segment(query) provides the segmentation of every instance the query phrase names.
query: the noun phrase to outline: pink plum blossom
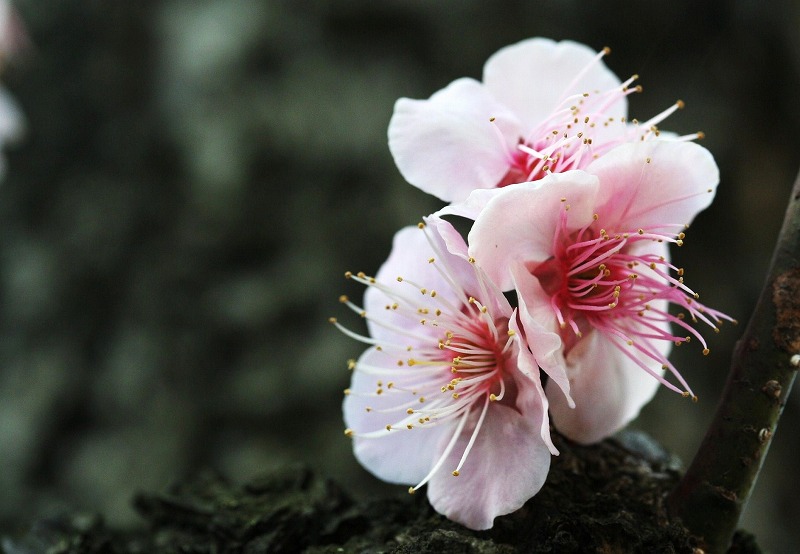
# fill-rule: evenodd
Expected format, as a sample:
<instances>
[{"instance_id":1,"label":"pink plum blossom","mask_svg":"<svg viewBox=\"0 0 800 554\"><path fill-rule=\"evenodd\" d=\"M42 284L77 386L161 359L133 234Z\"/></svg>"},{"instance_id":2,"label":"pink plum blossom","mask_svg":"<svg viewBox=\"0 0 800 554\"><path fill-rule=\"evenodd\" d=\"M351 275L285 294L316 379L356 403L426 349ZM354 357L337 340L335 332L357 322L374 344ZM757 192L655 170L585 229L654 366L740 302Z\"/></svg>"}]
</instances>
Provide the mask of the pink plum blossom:
<instances>
[{"instance_id":1,"label":"pink plum blossom","mask_svg":"<svg viewBox=\"0 0 800 554\"><path fill-rule=\"evenodd\" d=\"M469 78L458 79L426 100L398 99L388 132L390 150L401 173L408 182L445 201L460 204L476 189L495 189L509 184L537 180L549 174L583 168L618 145L633 141L650 140L660 135L657 125L682 105L680 101L645 123L627 122L627 95L642 88L631 86L637 75L622 82L601 62L608 49L597 53L585 46L571 41L556 42L542 38L533 38L501 49L485 63L482 82ZM693 134L675 139L692 140L702 134Z\"/></svg>"},{"instance_id":2,"label":"pink plum blossom","mask_svg":"<svg viewBox=\"0 0 800 554\"><path fill-rule=\"evenodd\" d=\"M402 229L395 236L392 252L375 277L349 273L345 276L367 286L363 309L342 296L341 301L366 319L370 336L361 336L332 320L346 334L370 345L357 361L349 362L353 372L351 388L347 389L343 408L347 435L353 438L356 459L376 476L393 483L408 484L412 493L427 484L430 504L447 517L473 529L490 529L496 516L512 512L540 490L548 473L551 454L558 454L549 437L548 405L533 354L525 345L516 314L505 297L468 256L463 238L443 219L427 218L427 225ZM557 336L550 344L540 343L540 358L559 346Z\"/></svg>"},{"instance_id":3,"label":"pink plum blossom","mask_svg":"<svg viewBox=\"0 0 800 554\"><path fill-rule=\"evenodd\" d=\"M617 431L637 415L641 407L654 395L659 382L686 396L695 397L684 378L667 358L672 345L697 340L707 355L709 346L691 323L702 322L715 328L726 316L697 302L698 295L683 282L684 270L670 263L668 244L682 245L689 222L712 201L720 174L710 153L695 143L656 141L621 145L583 169L550 175L539 181L506 187L489 200L469 232L470 254L502 290L517 290L520 319L529 344L556 336L562 345L551 357L536 359L540 366L567 379L570 398L559 392L565 385L553 379L545 385L554 427L571 439L584 443L597 441ZM669 310L670 303L684 312L674 315ZM672 374L678 385L663 377L666 371Z\"/></svg>"}]
</instances>

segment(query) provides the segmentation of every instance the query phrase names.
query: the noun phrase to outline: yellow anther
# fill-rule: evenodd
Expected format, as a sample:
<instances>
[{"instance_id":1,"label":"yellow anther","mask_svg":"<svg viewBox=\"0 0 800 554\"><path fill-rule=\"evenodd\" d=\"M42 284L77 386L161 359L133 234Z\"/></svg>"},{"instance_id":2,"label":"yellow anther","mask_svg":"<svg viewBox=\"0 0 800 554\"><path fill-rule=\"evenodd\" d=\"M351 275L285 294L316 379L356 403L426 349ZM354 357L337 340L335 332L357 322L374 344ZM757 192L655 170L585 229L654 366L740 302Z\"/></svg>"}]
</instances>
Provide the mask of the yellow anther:
<instances>
[{"instance_id":1,"label":"yellow anther","mask_svg":"<svg viewBox=\"0 0 800 554\"><path fill-rule=\"evenodd\" d=\"M343 392L346 396L351 394L351 389L347 388L346 390L345 388Z\"/></svg>"},{"instance_id":2,"label":"yellow anther","mask_svg":"<svg viewBox=\"0 0 800 554\"><path fill-rule=\"evenodd\" d=\"M490 393L489 400L492 401L497 401L497 397L493 392L491 395Z\"/></svg>"},{"instance_id":3,"label":"yellow anther","mask_svg":"<svg viewBox=\"0 0 800 554\"><path fill-rule=\"evenodd\" d=\"M344 431L344 435L348 437L352 437L354 435L354 431L352 429L348 428L347 427Z\"/></svg>"},{"instance_id":4,"label":"yellow anther","mask_svg":"<svg viewBox=\"0 0 800 554\"><path fill-rule=\"evenodd\" d=\"M703 351L703 355L709 355L710 351L708 348L705 348Z\"/></svg>"},{"instance_id":5,"label":"yellow anther","mask_svg":"<svg viewBox=\"0 0 800 554\"><path fill-rule=\"evenodd\" d=\"M453 476L456 477L460 475L458 474L460 474L458 470L454 470L452 473Z\"/></svg>"},{"instance_id":6,"label":"yellow anther","mask_svg":"<svg viewBox=\"0 0 800 554\"><path fill-rule=\"evenodd\" d=\"M353 275L352 272L348 271L346 271L344 275L346 279L350 279L352 276Z\"/></svg>"},{"instance_id":7,"label":"yellow anther","mask_svg":"<svg viewBox=\"0 0 800 554\"><path fill-rule=\"evenodd\" d=\"M347 366L348 370L354 370L356 366L356 361L353 359L349 359L347 362Z\"/></svg>"},{"instance_id":8,"label":"yellow anther","mask_svg":"<svg viewBox=\"0 0 800 554\"><path fill-rule=\"evenodd\" d=\"M337 321L338 320L334 317L329 317L328 321L330 322L328 323L336 323Z\"/></svg>"},{"instance_id":9,"label":"yellow anther","mask_svg":"<svg viewBox=\"0 0 800 554\"><path fill-rule=\"evenodd\" d=\"M347 303L349 300L349 298L345 295L340 295L339 300L340 303Z\"/></svg>"},{"instance_id":10,"label":"yellow anther","mask_svg":"<svg viewBox=\"0 0 800 554\"><path fill-rule=\"evenodd\" d=\"M385 428L387 431L391 431L392 429L392 428L391 424L387 424Z\"/></svg>"}]
</instances>

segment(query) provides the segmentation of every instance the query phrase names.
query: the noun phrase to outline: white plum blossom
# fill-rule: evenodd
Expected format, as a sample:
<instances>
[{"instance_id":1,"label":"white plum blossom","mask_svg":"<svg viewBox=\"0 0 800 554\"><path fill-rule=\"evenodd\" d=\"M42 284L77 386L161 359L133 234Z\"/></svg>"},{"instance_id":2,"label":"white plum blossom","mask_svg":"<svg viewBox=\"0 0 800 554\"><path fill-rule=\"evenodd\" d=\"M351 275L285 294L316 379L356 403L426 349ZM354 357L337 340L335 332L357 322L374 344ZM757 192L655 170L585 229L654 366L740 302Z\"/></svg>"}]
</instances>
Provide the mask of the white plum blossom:
<instances>
[{"instance_id":1,"label":"white plum blossom","mask_svg":"<svg viewBox=\"0 0 800 554\"><path fill-rule=\"evenodd\" d=\"M569 397L558 393L564 384L546 384L553 423L560 433L585 444L605 438L627 424L653 396L659 383L686 396L695 397L688 384L667 357L672 345L697 340L707 355L707 343L691 323L701 321L716 329L721 320L731 318L698 302L698 295L684 283L684 270L670 263L668 244L682 245L689 222L712 201L720 174L709 152L695 143L655 141L620 146L582 170L550 175L535 183L519 184L503 189L488 202L469 233L470 253L502 290L514 289L518 295L520 320L531 344L547 332L562 343L556 355L536 361L551 374L561 373L568 380ZM662 376L666 370L678 381L677 386ZM671 304L684 311L676 316L668 310Z\"/></svg>"},{"instance_id":2,"label":"white plum blossom","mask_svg":"<svg viewBox=\"0 0 800 554\"><path fill-rule=\"evenodd\" d=\"M638 75L621 82L603 63L602 58L609 52L607 48L598 53L581 44L569 41L556 42L543 38L534 38L503 48L488 59L484 67L482 82L469 78L458 79L426 100L400 99L396 102L388 133L390 150L400 171L408 182L445 201L461 205L474 189L494 189L514 183L538 180L548 174L583 168L615 147L633 141L651 140L663 135L657 125L684 104L680 101L646 122L627 121L627 96L642 89L632 85ZM670 139L690 140L703 135L699 133L680 137L669 134ZM474 217L472 212L451 212Z\"/></svg>"},{"instance_id":3,"label":"white plum blossom","mask_svg":"<svg viewBox=\"0 0 800 554\"><path fill-rule=\"evenodd\" d=\"M411 493L427 484L429 501L437 511L468 527L479 530L491 527L496 516L513 512L540 489L548 473L551 454L558 453L550 439L547 402L538 369L520 331L516 313L503 295L467 255L466 243L448 222L428 217L426 226L404 228L396 234L391 254L374 278L359 273L346 276L367 286L363 310L344 296L340 300L367 320L370 337L360 336L332 320L345 333L370 345L358 360L349 362L353 373L351 387L345 391L344 415L358 460L372 473L389 482L411 485ZM557 340L551 340L549 348L558 348Z\"/></svg>"}]
</instances>

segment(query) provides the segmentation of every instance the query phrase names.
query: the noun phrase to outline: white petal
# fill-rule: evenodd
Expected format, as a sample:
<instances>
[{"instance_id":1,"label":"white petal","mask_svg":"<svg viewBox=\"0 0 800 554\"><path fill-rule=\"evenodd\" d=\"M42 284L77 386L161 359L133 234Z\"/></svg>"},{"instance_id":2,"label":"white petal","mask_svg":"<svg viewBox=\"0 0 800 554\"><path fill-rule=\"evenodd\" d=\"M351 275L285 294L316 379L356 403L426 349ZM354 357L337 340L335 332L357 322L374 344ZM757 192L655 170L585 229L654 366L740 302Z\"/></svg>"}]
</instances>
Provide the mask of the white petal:
<instances>
[{"instance_id":1,"label":"white petal","mask_svg":"<svg viewBox=\"0 0 800 554\"><path fill-rule=\"evenodd\" d=\"M608 90L619 86L622 82L600 61L593 62L597 53L584 45L569 41L556 42L542 38L533 38L505 47L489 58L484 67L483 83L497 99L516 113L528 131L538 125L558 107L570 107L560 105L569 96ZM617 118L627 115L627 101L622 99L603 113L609 116Z\"/></svg>"},{"instance_id":2,"label":"white petal","mask_svg":"<svg viewBox=\"0 0 800 554\"><path fill-rule=\"evenodd\" d=\"M647 141L622 145L610 151L587 167L586 171L598 177L601 183L597 210L602 225L619 231L638 228L654 228L666 224L689 224L699 212L706 208L713 200L719 180L719 170L712 156L706 149L695 143L667 141Z\"/></svg>"},{"instance_id":3,"label":"white petal","mask_svg":"<svg viewBox=\"0 0 800 554\"><path fill-rule=\"evenodd\" d=\"M470 454L457 477L450 474L458 463L472 431L465 430L442 469L431 480L428 486L428 497L434 508L439 512L471 529L487 529L492 527L495 517L515 511L540 490L549 471L551 455L540 435L541 419L544 415L540 408L536 413L525 411L521 413L514 409L496 402L491 404L486 419ZM526 390L526 394L536 394L532 391Z\"/></svg>"},{"instance_id":4,"label":"white petal","mask_svg":"<svg viewBox=\"0 0 800 554\"><path fill-rule=\"evenodd\" d=\"M660 385L658 381L626 356L601 333L593 331L577 341L567 358L571 395L575 402L575 409L570 408L560 390L556 390L556 384L550 381L546 387L548 395L552 420L557 430L574 441L584 444L597 442L617 432L637 416L641 408L651 400ZM641 358L655 372L662 373L660 364L649 359ZM671 343L660 341L659 348L664 352L668 351Z\"/></svg>"},{"instance_id":5,"label":"white petal","mask_svg":"<svg viewBox=\"0 0 800 554\"><path fill-rule=\"evenodd\" d=\"M443 208L434 214L439 217L450 215L456 216L468 219L475 220L491 198L503 190L496 187L492 189L477 189L472 191L464 201L453 203Z\"/></svg>"},{"instance_id":6,"label":"white petal","mask_svg":"<svg viewBox=\"0 0 800 554\"><path fill-rule=\"evenodd\" d=\"M495 187L509 170L509 152L516 147L522 131L516 116L491 96L479 82L464 78L455 81L426 100L398 99L388 128L389 148L400 171L408 182L445 201L463 201L473 189Z\"/></svg>"},{"instance_id":7,"label":"white petal","mask_svg":"<svg viewBox=\"0 0 800 554\"><path fill-rule=\"evenodd\" d=\"M451 425L429 426L417 426L410 430L402 426L391 431L381 438L362 438L357 434L383 430L386 425L394 425L408 417L404 404L410 395L383 388L383 394L367 397L360 395L376 392L378 380L393 381L398 388L415 379L413 368L406 366L399 368L391 356L371 348L362 355L357 363L382 367L395 372L391 379L378 377L356 370L353 375L350 394L345 397L343 408L345 425L357 432L353 439L356 458L369 471L381 479L393 483L416 485L426 476L441 451L442 436L452 429ZM389 410L388 414L380 411Z\"/></svg>"},{"instance_id":8,"label":"white petal","mask_svg":"<svg viewBox=\"0 0 800 554\"><path fill-rule=\"evenodd\" d=\"M570 392L570 386L563 351L563 344L559 334L555 331L557 327L557 322L550 304L550 298L538 283L538 279L532 275L521 265L511 267L519 305L519 313L529 347L538 365L562 391L566 398L569 405L574 405Z\"/></svg>"},{"instance_id":9,"label":"white petal","mask_svg":"<svg viewBox=\"0 0 800 554\"><path fill-rule=\"evenodd\" d=\"M439 334L435 328L420 325L419 318L407 316L409 308L413 313L418 309L429 309L435 306L436 302L409 283L413 282L429 290L435 290L443 299L458 303L457 296L451 286L428 260L435 255L428 242L423 231L416 226L410 226L402 229L395 234L391 253L375 276L376 281L404 296L405 302L389 296L375 287L369 287L365 293L364 306L368 316L368 327L371 336L379 340L416 346L429 337ZM468 262L452 255L446 260L440 260L440 264L449 263L450 268L459 272L460 280L468 280L472 274L472 270ZM418 336L420 340L415 341L404 334L394 331L374 322L372 318ZM385 308L399 302L405 310L394 310ZM398 282L397 277L401 277L407 282Z\"/></svg>"},{"instance_id":10,"label":"white petal","mask_svg":"<svg viewBox=\"0 0 800 554\"><path fill-rule=\"evenodd\" d=\"M541 263L552 256L554 234L559 223L562 206L570 205L568 225L576 229L591 221L598 187L597 178L582 171L571 171L560 174L550 175L537 182L516 184L506 187L489 201L475 222L469 234L470 253L502 290L509 290L514 287L510 269L513 263ZM562 204L561 198L567 199Z\"/></svg>"}]
</instances>

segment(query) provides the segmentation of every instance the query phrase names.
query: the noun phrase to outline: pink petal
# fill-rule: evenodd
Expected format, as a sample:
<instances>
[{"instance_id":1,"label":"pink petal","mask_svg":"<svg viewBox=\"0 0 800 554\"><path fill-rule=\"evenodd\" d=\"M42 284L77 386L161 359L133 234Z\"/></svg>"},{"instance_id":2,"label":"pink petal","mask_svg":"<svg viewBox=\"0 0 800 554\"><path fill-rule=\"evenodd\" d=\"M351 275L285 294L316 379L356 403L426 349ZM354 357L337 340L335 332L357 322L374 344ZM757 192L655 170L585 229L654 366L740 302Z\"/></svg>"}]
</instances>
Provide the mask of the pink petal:
<instances>
[{"instance_id":1,"label":"pink petal","mask_svg":"<svg viewBox=\"0 0 800 554\"><path fill-rule=\"evenodd\" d=\"M495 187L509 169L509 153L516 145L521 135L521 129L516 116L491 96L480 83L471 79L463 78L455 81L426 100L399 99L395 105L388 132L390 150L401 173L408 182L445 201L463 201L473 189Z\"/></svg>"},{"instance_id":2,"label":"pink petal","mask_svg":"<svg viewBox=\"0 0 800 554\"><path fill-rule=\"evenodd\" d=\"M540 285L537 278L532 275L521 264L511 267L519 304L519 312L527 343L537 364L562 391L569 405L574 407L574 402L570 394L570 385L566 369L566 363L563 353L563 343L555 328L555 320L550 303L550 298Z\"/></svg>"},{"instance_id":3,"label":"pink petal","mask_svg":"<svg viewBox=\"0 0 800 554\"><path fill-rule=\"evenodd\" d=\"M426 427L418 426L410 430L402 427L389 432L384 437L372 438L353 437L355 456L364 467L381 479L393 483L415 485L423 479L440 455L442 438L452 427L443 425ZM360 396L376 392L378 377L355 369L350 389L351 393L345 397L343 408L345 425L362 433L384 430L386 425L395 425L406 416L406 407L396 407L408 398L404 395L399 399L386 390L382 395ZM404 376L397 368L395 357L370 347L361 357L357 363L387 368L393 371L392 380L400 387L417 379L413 371ZM380 412L387 409L387 413Z\"/></svg>"},{"instance_id":4,"label":"pink petal","mask_svg":"<svg viewBox=\"0 0 800 554\"><path fill-rule=\"evenodd\" d=\"M708 206L713 199L719 179L719 171L713 157L705 148L690 142L658 141L647 141L622 145L604 155L587 167L586 171L598 177L601 183L597 210L602 226L622 230L626 227L657 228L665 224L689 224L697 214Z\"/></svg>"},{"instance_id":5,"label":"pink petal","mask_svg":"<svg viewBox=\"0 0 800 554\"><path fill-rule=\"evenodd\" d=\"M533 354L528 348L527 340L522 339L523 333L514 316L509 322L509 329L513 330L518 338L518 345L517 367L524 377L518 379L521 387L533 387L537 395L525 395L519 399L523 402L537 402L540 407L526 407L526 411L536 411L540 409L542 413L540 431L540 436L552 455L560 454L551 440L548 412L549 402L542 386L538 364Z\"/></svg>"},{"instance_id":6,"label":"pink petal","mask_svg":"<svg viewBox=\"0 0 800 554\"><path fill-rule=\"evenodd\" d=\"M640 410L654 395L660 385L658 381L626 356L602 334L594 331L579 339L567 357L568 372L570 383L570 393L575 402L575 408L570 408L561 391L556 391L557 385L553 382L547 383L546 390L548 395L552 420L557 430L572 440L585 444L597 442L617 432L637 416ZM643 361L655 372L662 373L660 365L652 360L642 357ZM671 343L659 341L658 348L665 353L669 351Z\"/></svg>"},{"instance_id":7,"label":"pink petal","mask_svg":"<svg viewBox=\"0 0 800 554\"><path fill-rule=\"evenodd\" d=\"M483 82L494 97L514 111L528 130L541 123L558 107L569 107L570 103L560 106L569 96L590 92L608 90L621 85L621 81L600 61L592 62L598 53L583 45L569 41L556 42L542 38L532 38L503 48L489 58L484 67ZM627 115L627 101L622 99L603 113L608 116L617 118Z\"/></svg>"},{"instance_id":8,"label":"pink petal","mask_svg":"<svg viewBox=\"0 0 800 554\"><path fill-rule=\"evenodd\" d=\"M469 234L470 253L489 276L503 290L510 290L514 285L510 269L513 263L539 263L551 258L553 251L553 238L563 204L570 204L569 225L577 229L591 221L598 187L597 178L582 171L570 171L560 174L553 174L533 183L522 183L506 187L489 201L475 222ZM561 197L567 200L562 204Z\"/></svg>"},{"instance_id":9,"label":"pink petal","mask_svg":"<svg viewBox=\"0 0 800 554\"><path fill-rule=\"evenodd\" d=\"M535 399L531 399L528 408L521 413L498 402L492 403L474 447L457 477L449 473L457 466L470 435L469 431L463 433L442 469L431 480L428 486L428 497L434 508L439 512L471 529L481 530L492 527L495 517L515 511L540 490L549 470L551 454L540 436L541 421L545 414ZM530 395L537 394L529 387L520 387L519 394Z\"/></svg>"},{"instance_id":10,"label":"pink petal","mask_svg":"<svg viewBox=\"0 0 800 554\"><path fill-rule=\"evenodd\" d=\"M474 189L464 201L451 204L443 208L433 215L440 217L451 215L461 217L468 219L475 220L491 198L492 198L503 189L497 188L490 189Z\"/></svg>"}]
</instances>

